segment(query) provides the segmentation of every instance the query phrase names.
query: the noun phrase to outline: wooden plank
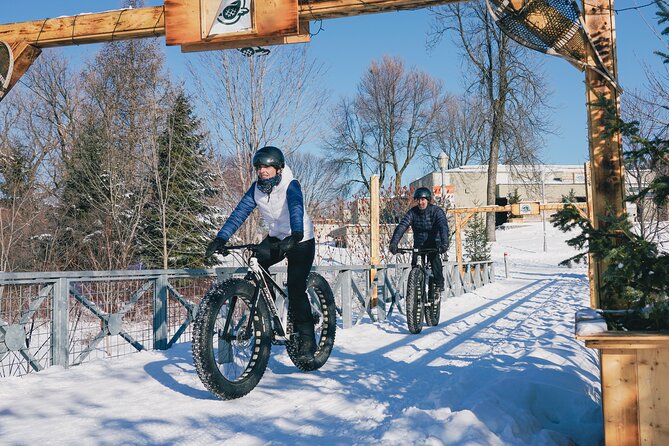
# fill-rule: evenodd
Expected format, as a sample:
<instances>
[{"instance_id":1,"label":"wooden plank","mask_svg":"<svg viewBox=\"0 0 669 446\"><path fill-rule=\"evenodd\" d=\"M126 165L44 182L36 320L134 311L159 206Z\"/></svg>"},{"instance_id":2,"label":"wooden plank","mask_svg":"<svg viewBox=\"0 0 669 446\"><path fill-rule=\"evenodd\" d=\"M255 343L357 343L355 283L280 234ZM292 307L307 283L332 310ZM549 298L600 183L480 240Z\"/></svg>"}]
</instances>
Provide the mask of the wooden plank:
<instances>
[{"instance_id":1,"label":"wooden plank","mask_svg":"<svg viewBox=\"0 0 669 446\"><path fill-rule=\"evenodd\" d=\"M376 267L380 262L380 200L379 175L372 175L370 181L370 262L371 266L369 279L371 288L370 303L370 308L375 308L378 303L378 298L377 294L378 288L378 282L376 278L377 271Z\"/></svg>"},{"instance_id":2,"label":"wooden plank","mask_svg":"<svg viewBox=\"0 0 669 446\"><path fill-rule=\"evenodd\" d=\"M666 333L654 332L643 332L607 331L609 332L599 333L591 335L578 335L576 339L587 341L597 341L604 345L608 342L611 343L618 343L625 342L631 345L638 343L653 343L662 348L669 348L669 337Z\"/></svg>"},{"instance_id":3,"label":"wooden plank","mask_svg":"<svg viewBox=\"0 0 669 446\"><path fill-rule=\"evenodd\" d=\"M460 214L464 213L467 214L475 212L507 212L511 211L511 205L505 206L492 206L470 207L462 207L448 208L447 212L456 214Z\"/></svg>"},{"instance_id":4,"label":"wooden plank","mask_svg":"<svg viewBox=\"0 0 669 446\"><path fill-rule=\"evenodd\" d=\"M14 58L14 65L11 79L5 94L17 83L20 78L34 62L41 53L42 50L25 42L12 42L10 45Z\"/></svg>"},{"instance_id":5,"label":"wooden plank","mask_svg":"<svg viewBox=\"0 0 669 446\"><path fill-rule=\"evenodd\" d=\"M299 25L298 0L274 0L272 1L256 1L256 17L257 19L256 26L258 36L281 35L290 35L297 34L299 30Z\"/></svg>"},{"instance_id":6,"label":"wooden plank","mask_svg":"<svg viewBox=\"0 0 669 446\"><path fill-rule=\"evenodd\" d=\"M200 0L164 0L165 15L164 24L166 45L174 45L181 44L185 42L196 42L201 40L203 31L201 27L200 8Z\"/></svg>"},{"instance_id":7,"label":"wooden plank","mask_svg":"<svg viewBox=\"0 0 669 446\"><path fill-rule=\"evenodd\" d=\"M164 15L163 6L145 8L125 9L89 14L84 14L0 25L0 40L8 42L16 42L23 41L40 48L89 43L93 43L136 38L159 36L164 35Z\"/></svg>"},{"instance_id":8,"label":"wooden plank","mask_svg":"<svg viewBox=\"0 0 669 446\"><path fill-rule=\"evenodd\" d=\"M278 45L283 44L306 43L310 41L309 27L304 27L304 31L301 30L300 34L291 36L257 37L245 40L220 41L214 42L207 42L188 44L181 45L181 51L185 53L214 50L220 50L238 48Z\"/></svg>"},{"instance_id":9,"label":"wooden plank","mask_svg":"<svg viewBox=\"0 0 669 446\"><path fill-rule=\"evenodd\" d=\"M599 274L596 270L598 266L598 263L594 261L592 254L588 251L588 274L589 286L590 302L591 308L599 308L599 302L598 298L599 294L597 291L597 283L595 279ZM587 208L586 209L588 218L590 222L594 222L592 201L591 176L590 162L586 162L584 165L584 175L586 199Z\"/></svg>"},{"instance_id":10,"label":"wooden plank","mask_svg":"<svg viewBox=\"0 0 669 446\"><path fill-rule=\"evenodd\" d=\"M548 203L544 204L539 204L539 211L548 210L559 210L565 207L567 203ZM587 208L587 203L575 202L576 203L571 203L575 208L581 212ZM588 218L586 214L582 213L586 217L584 218Z\"/></svg>"},{"instance_id":11,"label":"wooden plank","mask_svg":"<svg viewBox=\"0 0 669 446\"><path fill-rule=\"evenodd\" d=\"M456 253L456 261L460 266L460 271L462 268L463 259L462 250L462 222L461 224L462 217L460 213L455 213L454 217L455 219L455 231Z\"/></svg>"},{"instance_id":12,"label":"wooden plank","mask_svg":"<svg viewBox=\"0 0 669 446\"><path fill-rule=\"evenodd\" d=\"M459 2L461 0L367 0L363 1L357 0L300 0L300 18L306 20L320 20L336 18L383 12L405 10L410 10L451 3Z\"/></svg>"},{"instance_id":13,"label":"wooden plank","mask_svg":"<svg viewBox=\"0 0 669 446\"><path fill-rule=\"evenodd\" d=\"M637 384L636 351L607 349L601 351L601 373L605 442L606 446L627 446L638 445L639 432L638 423L638 406L636 388Z\"/></svg>"},{"instance_id":14,"label":"wooden plank","mask_svg":"<svg viewBox=\"0 0 669 446\"><path fill-rule=\"evenodd\" d=\"M669 399L666 398L669 393L669 382L667 378L669 374L669 349L650 349L637 352L638 369L639 433L640 445L669 445Z\"/></svg>"}]
</instances>

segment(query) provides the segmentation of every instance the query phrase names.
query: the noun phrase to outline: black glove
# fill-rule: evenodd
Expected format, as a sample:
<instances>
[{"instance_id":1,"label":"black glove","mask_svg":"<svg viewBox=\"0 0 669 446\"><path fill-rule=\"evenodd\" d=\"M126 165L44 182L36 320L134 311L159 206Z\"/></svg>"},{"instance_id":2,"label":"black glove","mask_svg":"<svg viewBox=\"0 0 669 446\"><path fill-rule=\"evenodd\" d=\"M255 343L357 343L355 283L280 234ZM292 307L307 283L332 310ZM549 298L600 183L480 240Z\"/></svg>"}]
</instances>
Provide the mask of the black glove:
<instances>
[{"instance_id":1,"label":"black glove","mask_svg":"<svg viewBox=\"0 0 669 446\"><path fill-rule=\"evenodd\" d=\"M441 245L439 248L439 253L441 254L445 254L448 250L448 245Z\"/></svg>"},{"instance_id":2,"label":"black glove","mask_svg":"<svg viewBox=\"0 0 669 446\"><path fill-rule=\"evenodd\" d=\"M219 253L225 256L230 253L225 248L226 243L227 245L227 240L217 237L211 241L208 245L205 252L205 258L209 257L215 253Z\"/></svg>"},{"instance_id":3,"label":"black glove","mask_svg":"<svg viewBox=\"0 0 669 446\"><path fill-rule=\"evenodd\" d=\"M393 254L397 254L398 250L398 246L397 243L390 243L389 247L389 251Z\"/></svg>"},{"instance_id":4,"label":"black glove","mask_svg":"<svg viewBox=\"0 0 669 446\"><path fill-rule=\"evenodd\" d=\"M286 253L293 249L303 238L304 236L303 232L292 232L291 236L289 236L279 242L279 246L280 250Z\"/></svg>"}]
</instances>

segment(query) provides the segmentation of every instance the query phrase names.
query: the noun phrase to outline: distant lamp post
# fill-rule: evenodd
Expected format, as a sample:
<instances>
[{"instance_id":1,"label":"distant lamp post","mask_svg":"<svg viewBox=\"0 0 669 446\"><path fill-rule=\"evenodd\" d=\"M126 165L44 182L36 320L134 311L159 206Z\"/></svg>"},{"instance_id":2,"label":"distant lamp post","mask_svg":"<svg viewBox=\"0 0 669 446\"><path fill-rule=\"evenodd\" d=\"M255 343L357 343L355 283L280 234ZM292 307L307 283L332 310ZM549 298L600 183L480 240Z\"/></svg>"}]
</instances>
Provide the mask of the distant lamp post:
<instances>
[{"instance_id":1,"label":"distant lamp post","mask_svg":"<svg viewBox=\"0 0 669 446\"><path fill-rule=\"evenodd\" d=\"M446 208L446 191L445 176L445 172L448 168L448 164L449 158L443 150L438 154L438 161L441 172L441 201L442 207Z\"/></svg>"},{"instance_id":2,"label":"distant lamp post","mask_svg":"<svg viewBox=\"0 0 669 446\"><path fill-rule=\"evenodd\" d=\"M542 205L546 205L545 190L546 170L546 166L542 164L541 169L541 199ZM542 216L543 236L543 252L547 252L547 246L546 227L545 208L541 212Z\"/></svg>"}]
</instances>

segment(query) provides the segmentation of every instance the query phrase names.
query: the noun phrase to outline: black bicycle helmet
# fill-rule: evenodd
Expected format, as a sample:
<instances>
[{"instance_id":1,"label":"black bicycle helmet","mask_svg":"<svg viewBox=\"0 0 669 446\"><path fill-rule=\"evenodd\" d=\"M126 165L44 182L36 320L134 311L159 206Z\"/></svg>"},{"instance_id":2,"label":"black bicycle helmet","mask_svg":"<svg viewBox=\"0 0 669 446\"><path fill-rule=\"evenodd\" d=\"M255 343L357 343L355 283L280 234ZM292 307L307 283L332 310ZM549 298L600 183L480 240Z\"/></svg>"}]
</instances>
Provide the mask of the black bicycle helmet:
<instances>
[{"instance_id":1,"label":"black bicycle helmet","mask_svg":"<svg viewBox=\"0 0 669 446\"><path fill-rule=\"evenodd\" d=\"M421 198L427 199L429 203L430 202L432 198L432 194L430 190L428 188L424 187L419 187L421 188L416 189L413 196L414 199L417 200Z\"/></svg>"},{"instance_id":2,"label":"black bicycle helmet","mask_svg":"<svg viewBox=\"0 0 669 446\"><path fill-rule=\"evenodd\" d=\"M275 167L277 169L283 169L285 166L285 159L283 154L281 150L275 147L271 146L266 146L261 148L254 154L253 159L253 165L255 169L262 165Z\"/></svg>"}]
</instances>

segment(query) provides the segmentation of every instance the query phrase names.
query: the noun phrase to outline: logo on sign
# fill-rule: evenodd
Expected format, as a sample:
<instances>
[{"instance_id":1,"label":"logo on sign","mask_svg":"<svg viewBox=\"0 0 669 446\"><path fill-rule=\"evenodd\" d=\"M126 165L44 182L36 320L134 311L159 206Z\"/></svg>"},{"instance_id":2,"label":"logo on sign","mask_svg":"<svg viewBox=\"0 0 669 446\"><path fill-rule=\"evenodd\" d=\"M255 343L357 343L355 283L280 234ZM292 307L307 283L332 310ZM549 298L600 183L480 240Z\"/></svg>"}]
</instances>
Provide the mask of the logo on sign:
<instances>
[{"instance_id":1,"label":"logo on sign","mask_svg":"<svg viewBox=\"0 0 669 446\"><path fill-rule=\"evenodd\" d=\"M210 36L220 34L224 34L252 30L251 9L251 0L223 0L220 4L216 16L209 33Z\"/></svg>"}]
</instances>

